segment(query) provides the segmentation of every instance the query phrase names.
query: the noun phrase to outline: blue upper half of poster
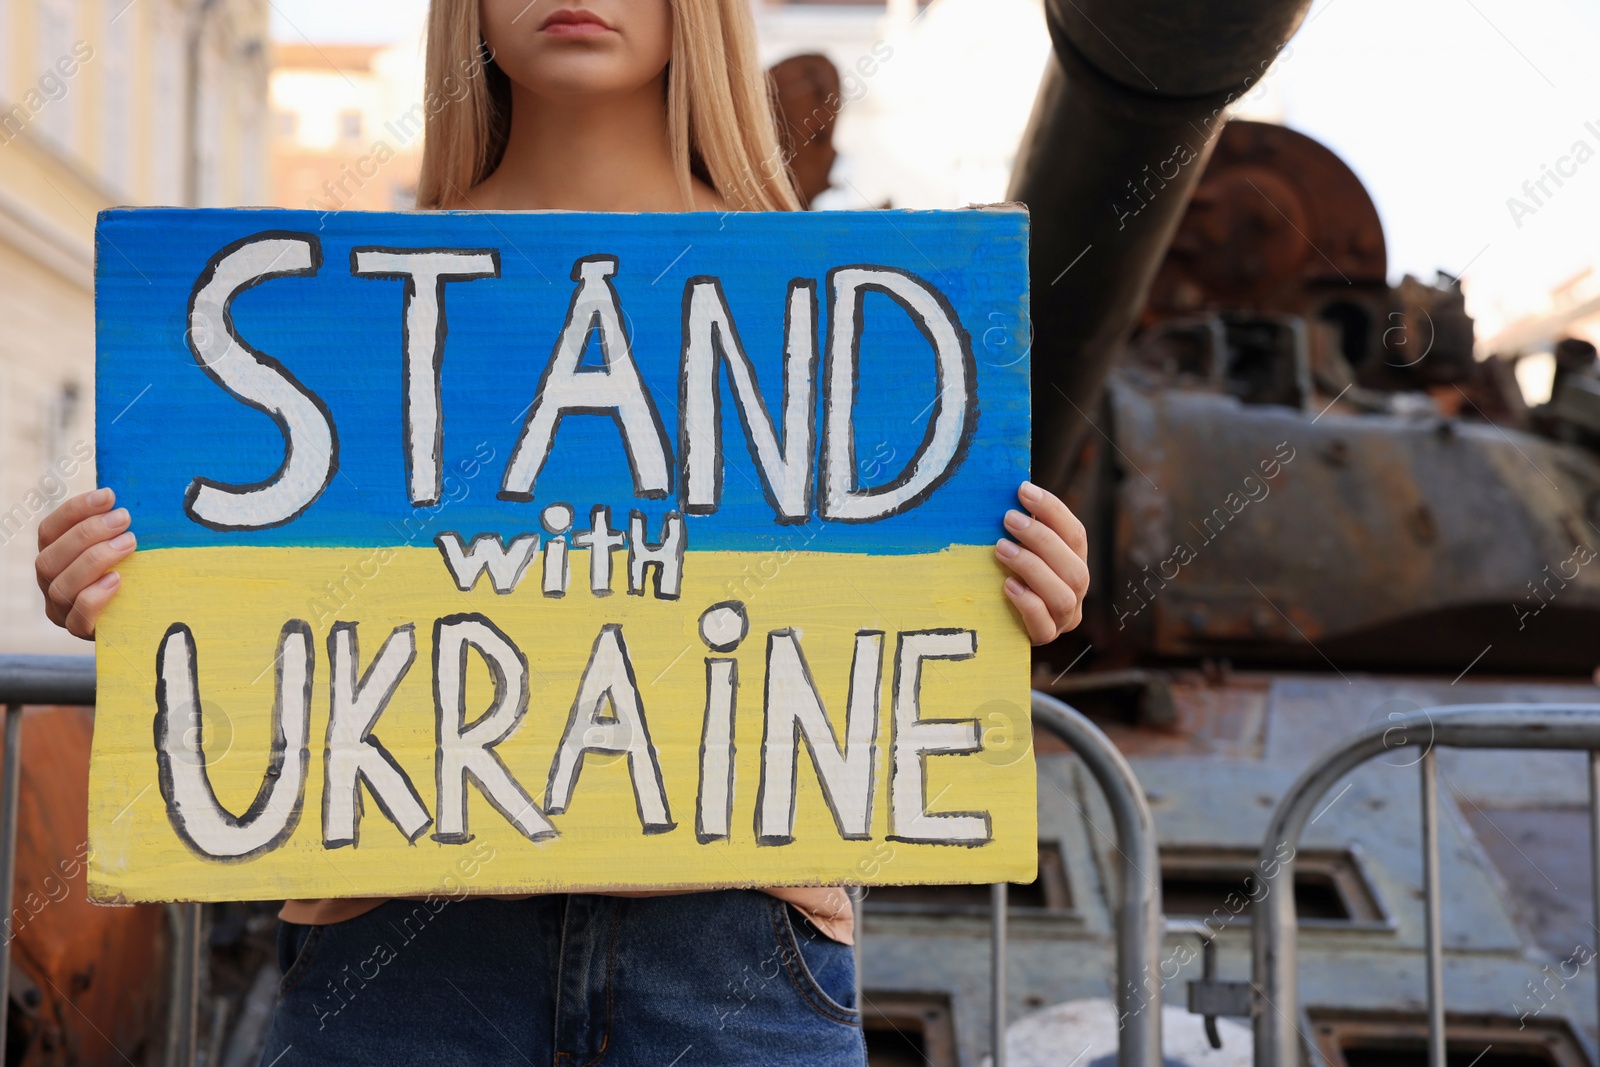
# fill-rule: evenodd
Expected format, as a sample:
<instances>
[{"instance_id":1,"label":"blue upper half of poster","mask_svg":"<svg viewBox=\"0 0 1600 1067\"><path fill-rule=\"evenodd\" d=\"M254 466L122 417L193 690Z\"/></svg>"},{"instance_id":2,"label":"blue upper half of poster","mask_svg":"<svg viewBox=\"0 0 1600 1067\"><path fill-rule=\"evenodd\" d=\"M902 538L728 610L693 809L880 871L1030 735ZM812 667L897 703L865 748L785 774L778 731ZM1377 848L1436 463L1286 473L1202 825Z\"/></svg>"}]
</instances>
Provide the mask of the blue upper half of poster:
<instances>
[{"instance_id":1,"label":"blue upper half of poster","mask_svg":"<svg viewBox=\"0 0 1600 1067\"><path fill-rule=\"evenodd\" d=\"M97 230L97 442L99 477L132 512L141 547L428 545L436 534L537 533L545 507L566 503L582 528L593 506L609 506L614 527L639 509L654 532L670 510L685 513L690 550L809 550L904 554L993 541L1029 465L1028 217L1020 207L946 212L605 214L132 209L103 212Z\"/></svg>"}]
</instances>

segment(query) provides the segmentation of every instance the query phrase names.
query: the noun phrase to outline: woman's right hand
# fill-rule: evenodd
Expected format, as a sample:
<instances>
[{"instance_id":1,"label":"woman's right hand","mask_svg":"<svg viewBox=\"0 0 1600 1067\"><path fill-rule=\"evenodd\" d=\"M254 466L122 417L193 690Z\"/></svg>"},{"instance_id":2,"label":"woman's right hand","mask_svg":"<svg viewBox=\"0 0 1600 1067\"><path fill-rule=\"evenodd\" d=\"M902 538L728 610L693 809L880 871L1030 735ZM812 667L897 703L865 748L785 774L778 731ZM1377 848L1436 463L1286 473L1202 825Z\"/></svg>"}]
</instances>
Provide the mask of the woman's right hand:
<instances>
[{"instance_id":1,"label":"woman's right hand","mask_svg":"<svg viewBox=\"0 0 1600 1067\"><path fill-rule=\"evenodd\" d=\"M120 585L120 576L113 568L133 552L137 542L129 527L132 517L123 507L112 510L115 497L110 489L102 488L67 499L39 523L36 577L45 598L48 619L79 638L92 639L99 616Z\"/></svg>"}]
</instances>

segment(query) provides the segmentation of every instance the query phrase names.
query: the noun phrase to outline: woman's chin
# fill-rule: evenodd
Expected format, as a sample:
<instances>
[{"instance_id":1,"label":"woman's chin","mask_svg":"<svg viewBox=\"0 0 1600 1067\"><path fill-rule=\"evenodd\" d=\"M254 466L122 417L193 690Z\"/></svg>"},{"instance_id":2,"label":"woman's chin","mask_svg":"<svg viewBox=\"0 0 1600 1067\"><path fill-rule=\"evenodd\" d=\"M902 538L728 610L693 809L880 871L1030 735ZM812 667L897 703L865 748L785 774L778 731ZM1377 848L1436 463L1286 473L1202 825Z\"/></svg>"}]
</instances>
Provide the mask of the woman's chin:
<instances>
[{"instance_id":1,"label":"woman's chin","mask_svg":"<svg viewBox=\"0 0 1600 1067\"><path fill-rule=\"evenodd\" d=\"M519 88L536 97L545 98L597 97L627 95L640 91L660 78L661 70L641 71L617 62L614 57L594 53L584 54L581 49L560 50L566 54L553 55L541 63L538 76L519 80Z\"/></svg>"}]
</instances>

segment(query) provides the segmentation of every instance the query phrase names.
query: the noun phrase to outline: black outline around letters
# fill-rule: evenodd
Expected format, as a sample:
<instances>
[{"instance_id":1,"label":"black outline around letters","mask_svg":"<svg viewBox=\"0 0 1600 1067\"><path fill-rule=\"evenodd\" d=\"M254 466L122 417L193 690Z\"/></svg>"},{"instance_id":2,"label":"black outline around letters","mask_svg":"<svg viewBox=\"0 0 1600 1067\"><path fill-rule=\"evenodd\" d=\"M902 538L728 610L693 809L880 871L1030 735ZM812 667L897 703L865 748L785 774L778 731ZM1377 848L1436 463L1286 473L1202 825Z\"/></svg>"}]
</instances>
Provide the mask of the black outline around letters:
<instances>
[{"instance_id":1,"label":"black outline around letters","mask_svg":"<svg viewBox=\"0 0 1600 1067\"><path fill-rule=\"evenodd\" d=\"M683 568L687 547L687 528L679 511L669 511L662 519L662 542L654 544L648 540L648 519L642 510L632 509L630 513L628 535L628 593L642 598L653 576L655 599L674 601L681 597ZM672 554L673 573L670 592L664 591L664 585L668 583L666 550L676 528L675 550Z\"/></svg>"},{"instance_id":2,"label":"black outline around letters","mask_svg":"<svg viewBox=\"0 0 1600 1067\"><path fill-rule=\"evenodd\" d=\"M826 435L836 427L831 413L837 399L832 395L833 331L838 313L835 276L848 269L901 275L928 292L945 312L959 342L965 372L970 385L963 413L962 432L947 466L923 490L883 514L865 518L826 517L826 521L859 524L878 522L919 506L956 473L965 461L980 417L976 363L970 336L944 292L909 270L881 265L853 264L832 268L826 278L829 331L821 384L824 414L824 442L819 451L820 481L819 514L825 506L831 471ZM854 287L850 314L853 325L849 355L851 363L851 395L848 401L853 412L860 385L861 314L866 293L879 292L898 305L928 342L934 359L937 391L923 438L898 477L883 485L870 487L863 492L881 496L907 484L933 439L934 430L944 406L945 381L936 342L927 324L891 289L869 282ZM855 456L854 419L844 445L853 493L859 493Z\"/></svg>"},{"instance_id":3,"label":"black outline around letters","mask_svg":"<svg viewBox=\"0 0 1600 1067\"><path fill-rule=\"evenodd\" d=\"M792 640L804 683L808 686L828 730L829 740L842 762L849 758L849 741L855 691L856 660L862 637L879 637L876 676L871 712L872 727L866 742L869 750L865 824L866 830L859 834L847 832L827 778L821 772L813 739L801 729L799 716L790 716L792 740L803 740L828 810L842 839L857 841L870 840L877 779L876 768L881 715L882 656L884 631L865 629L857 631L852 655L846 709L845 741L842 745L817 687L801 644L799 632L791 627L768 632L763 688L763 728L759 762L761 771L755 808L756 841L758 845L770 846L792 844L797 811L798 779L798 745L788 768L790 802L786 834L762 834L762 817L767 784L767 748L771 738L772 654L777 638L787 638Z\"/></svg>"},{"instance_id":4,"label":"black outline around letters","mask_svg":"<svg viewBox=\"0 0 1600 1067\"><path fill-rule=\"evenodd\" d=\"M269 759L260 788L243 815L235 816L221 805L212 787L205 758L198 674L198 652L191 629L181 622L171 624L156 650L156 713L153 723L159 785L170 823L181 841L198 856L213 862L241 862L277 849L293 835L303 814L303 803L309 767L309 712L314 679L314 650L311 627L305 620L291 619L281 629L275 666L275 691ZM283 827L265 843L239 855L219 856L208 852L191 836L176 797L174 778L167 743L172 724L168 679L164 677L164 662L167 644L177 637L187 644L189 664L189 685L195 701L196 755L199 773L216 813L228 828L241 828L254 822L265 811L287 763L287 739L283 726L283 662L289 636L298 635L305 643L307 664L305 685L301 697L307 710L306 740L299 750L300 778L297 796Z\"/></svg>"},{"instance_id":5,"label":"black outline around letters","mask_svg":"<svg viewBox=\"0 0 1600 1067\"><path fill-rule=\"evenodd\" d=\"M789 367L795 361L793 312L796 294L809 293L809 358L806 362L812 394L794 446L799 456L790 456L774 419L761 396L759 380L739 333L719 277L702 275L687 280L681 305L679 398L680 428L679 484L684 514L709 516L720 508L726 462L722 441L721 384L726 377L760 484L778 525L803 525L810 519L817 481L813 458L817 444L816 406L821 358L818 339L819 311L815 279L792 278L785 297L781 411L784 438L790 431L788 413L795 383ZM704 288L712 291L722 321L713 318L710 331L711 365L709 429L713 455L712 503L694 504L688 500L689 472L692 459L687 362L691 339L690 316L696 292ZM766 423L782 463L805 462L805 479L801 514L789 516L783 512L755 445L750 414L732 377L732 360L736 356L751 380L758 416Z\"/></svg>"},{"instance_id":6,"label":"black outline around letters","mask_svg":"<svg viewBox=\"0 0 1600 1067\"><path fill-rule=\"evenodd\" d=\"M590 750L615 755L626 754L637 814L644 834L651 835L669 832L678 826L671 816L670 803L661 769L659 753L649 733L645 706L637 681L631 656L620 623L607 623L602 626L592 646L550 768L545 795L546 811L556 816L567 811L580 780L586 755ZM614 634L624 671L626 682L635 699L638 716L638 727L651 761L653 774L666 821L662 823L650 823L645 817L638 788L639 774L632 748L621 750L585 745L578 750L569 793L565 803L556 805L554 795L556 775L569 739L578 725L580 714L585 714L585 723L594 723L599 701L585 713L580 702L601 645L608 634ZM609 685L602 693L602 699L609 698L614 712L621 706Z\"/></svg>"},{"instance_id":7,"label":"black outline around letters","mask_svg":"<svg viewBox=\"0 0 1600 1067\"><path fill-rule=\"evenodd\" d=\"M734 803L736 760L736 731L739 682L737 660L728 658L706 657L706 700L699 756L700 779L696 797L696 838L701 845L730 838ZM726 720L728 741L725 758L727 763L725 809L721 814L722 825L729 828L727 833L708 833L705 828L704 813L704 799L710 770L708 741L711 731L714 711L723 714ZM715 675L720 670L726 674L729 693L727 709L713 708L712 697L715 687Z\"/></svg>"},{"instance_id":8,"label":"black outline around letters","mask_svg":"<svg viewBox=\"0 0 1600 1067\"><path fill-rule=\"evenodd\" d=\"M938 839L910 838L890 832L885 840L903 843L943 846L981 847L993 841L992 815L986 811L927 812L927 755L936 755L961 757L974 755L982 751L982 726L976 718L924 719L919 717L915 722L935 724L971 724L977 732L977 745L973 748L959 751L919 752L918 760L921 777L921 792L924 808L916 815L931 819L969 817L980 819L985 827L985 837L981 839ZM894 802L894 783L897 773L894 749L899 733L898 704L901 687L902 650L906 637L971 635L973 652L916 657L917 685L914 695L920 713L920 687L921 663L928 660L965 661L977 655L978 637L977 631L956 627L897 632L891 690L891 723L893 730L889 764L891 809Z\"/></svg>"},{"instance_id":9,"label":"black outline around letters","mask_svg":"<svg viewBox=\"0 0 1600 1067\"><path fill-rule=\"evenodd\" d=\"M526 714L530 690L527 658L520 648L484 614L467 612L441 617L434 623L432 657L433 661L436 747L435 752L435 778L436 788L435 827L439 825L444 791L443 744L443 707L438 670L441 652L441 636L445 627L469 622L481 624L502 640L515 654L522 673L520 698L510 723L502 735L480 748L500 769L537 818L549 825L544 812L508 768L495 749L516 731ZM494 711L504 696L507 679L498 661L485 654L485 650L469 635L463 635L460 643L458 679L462 691L456 696L461 702L461 723L456 737L475 727ZM529 834L518 825L515 817L496 800L480 778L464 764L461 769L462 829L459 834L433 833L430 838L441 843L460 844L474 839L469 825L470 806L465 783L475 783L480 794L518 832L533 842L559 836L554 828ZM494 679L495 697L483 714L471 722L466 721L465 694L468 648L476 649Z\"/></svg>"},{"instance_id":10,"label":"black outline around letters","mask_svg":"<svg viewBox=\"0 0 1600 1067\"><path fill-rule=\"evenodd\" d=\"M377 722L389 705L398 686L408 673L416 658L415 623L408 623L395 627L365 670L361 672L357 623L340 621L331 626L326 642L329 667L329 713L324 745L323 824L322 842L325 849L335 849L346 846L358 847L363 810L361 786L364 782L378 808L402 833L413 845L433 823L431 814L409 776L373 732ZM352 702L359 702L377 666L385 657L392 642L402 633L406 635L408 647L405 663L379 701L372 717L363 727L359 736L360 743L370 747L394 770L421 810L429 816L414 833L407 833L370 778L358 763L352 784L354 820L351 837L335 839L328 837L331 801L331 763L337 692L339 687L337 646L339 635L349 633L351 675L361 674L351 687Z\"/></svg>"},{"instance_id":11,"label":"black outline around letters","mask_svg":"<svg viewBox=\"0 0 1600 1067\"><path fill-rule=\"evenodd\" d=\"M448 329L445 298L445 283L501 277L500 250L491 248L397 248L378 246L359 246L351 249L349 258L351 275L356 277L403 281L402 330L401 418L405 445L403 449L406 491L410 494L413 471L412 446L413 428L410 417L411 345L409 315L418 291L415 272L359 268L358 260L361 253L373 253L404 258L425 255L489 256L492 263L492 271L441 272L433 276L436 311L435 335L431 355L434 406L439 415L432 444L437 480L432 497L410 500L414 507L431 506L438 502L443 469L442 361Z\"/></svg>"},{"instance_id":12,"label":"black outline around letters","mask_svg":"<svg viewBox=\"0 0 1600 1067\"><path fill-rule=\"evenodd\" d=\"M518 587L539 548L539 535L535 533L523 533L515 536L508 545L497 533L479 533L464 545L457 531L444 531L434 537L434 543L443 556L446 567L459 590L469 593L486 573L489 577L491 586L498 595L508 595ZM462 576L456 573L445 544L451 538L464 563L475 563L480 543L493 539L504 561L517 545L531 539L533 543L526 556L516 568L509 583L503 589L494 572L492 561L485 560L471 576L471 582L462 585Z\"/></svg>"},{"instance_id":13,"label":"black outline around letters","mask_svg":"<svg viewBox=\"0 0 1600 1067\"><path fill-rule=\"evenodd\" d=\"M339 438L336 424L326 403L277 360L254 348L239 335L232 319L232 304L239 294L277 277L315 277L323 262L321 243L315 235L281 230L268 230L231 242L212 256L192 287L187 307L185 342L203 372L229 395L269 417L284 438L285 454L277 469L265 479L252 483L224 483L197 475L184 492L184 513L199 526L220 531L240 531L275 528L293 522L323 494L339 470ZM194 503L203 487L233 496L266 488L281 480L293 454L293 439L286 419L269 408L234 391L202 356L194 340L195 303L201 291L210 284L222 263L236 252L252 244L267 240L301 241L309 247L310 267L264 272L235 289L222 302L223 328L226 335L256 362L274 372L309 401L324 418L331 438L328 471L321 487L297 510L281 520L258 524L217 524L194 513Z\"/></svg>"},{"instance_id":14,"label":"black outline around letters","mask_svg":"<svg viewBox=\"0 0 1600 1067\"><path fill-rule=\"evenodd\" d=\"M672 447L659 411L634 357L632 339L627 336L619 295L612 280L620 268L620 257L607 254L590 254L575 261L570 277L577 285L568 306L567 314L536 388L534 401L530 405L507 465L498 497L506 501L532 502L537 481L553 449L563 419L570 414L609 415L616 426L623 443L636 497L647 499L665 499L671 494L674 467ZM564 339L574 323L579 298L586 284L582 276L582 267L589 263L610 263L612 269L600 278L610 297L628 355L627 362L656 432L657 443L665 460L664 468L667 485L663 490L644 489L634 455L635 446L616 406L562 408L553 420L544 453L533 466L526 490L511 490L508 483L532 423L544 403L545 393ZM607 331L602 328L597 332L607 370L603 372L583 368L583 354L587 347L587 337L601 317L597 309L586 324L584 348L580 350L572 373L617 373Z\"/></svg>"}]
</instances>

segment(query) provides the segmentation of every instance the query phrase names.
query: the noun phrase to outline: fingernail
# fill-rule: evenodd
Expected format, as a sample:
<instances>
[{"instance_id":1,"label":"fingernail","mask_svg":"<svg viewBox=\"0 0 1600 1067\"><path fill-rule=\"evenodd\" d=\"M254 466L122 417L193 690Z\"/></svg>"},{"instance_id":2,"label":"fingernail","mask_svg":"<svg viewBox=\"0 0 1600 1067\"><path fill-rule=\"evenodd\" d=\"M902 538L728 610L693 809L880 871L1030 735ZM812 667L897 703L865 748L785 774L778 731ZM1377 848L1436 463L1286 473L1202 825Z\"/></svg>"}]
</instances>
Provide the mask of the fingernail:
<instances>
[{"instance_id":1,"label":"fingernail","mask_svg":"<svg viewBox=\"0 0 1600 1067\"><path fill-rule=\"evenodd\" d=\"M1004 525L1009 529L1019 532L1025 530L1031 525L1033 520L1028 516L1021 512L1013 509L1008 511L1004 518Z\"/></svg>"},{"instance_id":2,"label":"fingernail","mask_svg":"<svg viewBox=\"0 0 1600 1067\"><path fill-rule=\"evenodd\" d=\"M91 492L88 497L88 503L92 506L99 507L108 504L112 498L112 491L106 488L100 488Z\"/></svg>"},{"instance_id":3,"label":"fingernail","mask_svg":"<svg viewBox=\"0 0 1600 1067\"><path fill-rule=\"evenodd\" d=\"M1020 547L1008 539L1001 539L997 542L996 551L999 556L1005 559L1010 559L1016 557L1020 551Z\"/></svg>"},{"instance_id":4,"label":"fingernail","mask_svg":"<svg viewBox=\"0 0 1600 1067\"><path fill-rule=\"evenodd\" d=\"M132 549L136 543L135 535L130 531L121 534L112 539L108 542L108 546L115 551L122 551Z\"/></svg>"},{"instance_id":5,"label":"fingernail","mask_svg":"<svg viewBox=\"0 0 1600 1067\"><path fill-rule=\"evenodd\" d=\"M95 583L95 586L109 590L114 588L120 584L120 574L116 571L110 571Z\"/></svg>"},{"instance_id":6,"label":"fingernail","mask_svg":"<svg viewBox=\"0 0 1600 1067\"><path fill-rule=\"evenodd\" d=\"M115 531L125 528L131 520L130 512L125 508L118 508L106 514L102 520L107 529Z\"/></svg>"},{"instance_id":7,"label":"fingernail","mask_svg":"<svg viewBox=\"0 0 1600 1067\"><path fill-rule=\"evenodd\" d=\"M1014 577L1006 579L1004 586L1006 593L1014 597L1020 596L1024 591L1024 587L1020 581Z\"/></svg>"},{"instance_id":8,"label":"fingernail","mask_svg":"<svg viewBox=\"0 0 1600 1067\"><path fill-rule=\"evenodd\" d=\"M1037 504L1043 497L1043 490L1030 481L1025 481L1019 488L1019 498L1027 505Z\"/></svg>"}]
</instances>

